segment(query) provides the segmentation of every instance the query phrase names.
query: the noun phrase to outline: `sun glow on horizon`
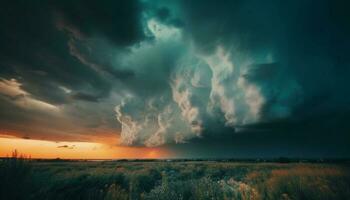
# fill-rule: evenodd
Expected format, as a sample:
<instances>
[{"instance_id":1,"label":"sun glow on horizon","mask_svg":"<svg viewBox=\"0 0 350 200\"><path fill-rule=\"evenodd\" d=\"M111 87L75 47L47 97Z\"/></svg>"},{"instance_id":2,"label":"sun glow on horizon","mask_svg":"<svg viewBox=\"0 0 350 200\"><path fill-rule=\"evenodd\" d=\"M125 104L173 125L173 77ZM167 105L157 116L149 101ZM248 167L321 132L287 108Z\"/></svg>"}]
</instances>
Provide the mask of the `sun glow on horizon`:
<instances>
[{"instance_id":1,"label":"sun glow on horizon","mask_svg":"<svg viewBox=\"0 0 350 200\"><path fill-rule=\"evenodd\" d=\"M0 137L0 157L10 156L15 149L21 154L23 154L32 158L46 158L50 159L54 158L71 159L117 159L130 158L128 159L139 158L143 159L146 158L165 158L170 156L170 152L166 150L159 148L136 147L116 146L109 145L100 143L90 142L57 142L40 140L28 139L6 137Z\"/></svg>"}]
</instances>

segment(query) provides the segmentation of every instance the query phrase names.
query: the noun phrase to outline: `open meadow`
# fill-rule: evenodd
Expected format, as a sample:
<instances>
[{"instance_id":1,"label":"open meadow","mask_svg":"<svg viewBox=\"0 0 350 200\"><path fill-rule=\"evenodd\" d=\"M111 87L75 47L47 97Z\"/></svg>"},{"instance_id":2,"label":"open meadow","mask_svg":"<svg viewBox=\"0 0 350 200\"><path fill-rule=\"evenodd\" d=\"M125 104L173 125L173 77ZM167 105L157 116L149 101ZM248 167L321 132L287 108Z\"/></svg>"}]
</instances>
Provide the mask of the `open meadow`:
<instances>
[{"instance_id":1,"label":"open meadow","mask_svg":"<svg viewBox=\"0 0 350 200\"><path fill-rule=\"evenodd\" d=\"M309 163L270 163L202 161L33 161L15 158L9 158L0 161L0 199L8 200L15 199L60 199L64 200L75 199L116 199L120 200L127 199L171 200L180 199L239 199L250 200L267 199L271 200L280 199L318 199L350 199L350 168L348 164Z\"/></svg>"}]
</instances>

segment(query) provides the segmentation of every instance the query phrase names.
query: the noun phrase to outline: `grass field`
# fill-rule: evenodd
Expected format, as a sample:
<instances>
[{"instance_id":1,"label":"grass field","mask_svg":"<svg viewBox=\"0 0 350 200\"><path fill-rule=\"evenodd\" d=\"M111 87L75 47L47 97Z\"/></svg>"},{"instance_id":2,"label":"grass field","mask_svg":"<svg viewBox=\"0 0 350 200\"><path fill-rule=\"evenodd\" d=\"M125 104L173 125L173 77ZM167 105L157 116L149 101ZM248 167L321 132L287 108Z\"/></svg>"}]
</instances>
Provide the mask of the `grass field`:
<instances>
[{"instance_id":1,"label":"grass field","mask_svg":"<svg viewBox=\"0 0 350 200\"><path fill-rule=\"evenodd\" d=\"M15 199L60 199L64 200L75 199L151 199L167 200L184 199L289 199L305 199L310 200L315 199L350 199L350 166L346 164L336 164L288 163L284 164L278 163L252 163L230 162L200 161L157 161L149 162L111 161L45 162L41 162L18 158L11 158L0 161L0 199L8 200Z\"/></svg>"}]
</instances>

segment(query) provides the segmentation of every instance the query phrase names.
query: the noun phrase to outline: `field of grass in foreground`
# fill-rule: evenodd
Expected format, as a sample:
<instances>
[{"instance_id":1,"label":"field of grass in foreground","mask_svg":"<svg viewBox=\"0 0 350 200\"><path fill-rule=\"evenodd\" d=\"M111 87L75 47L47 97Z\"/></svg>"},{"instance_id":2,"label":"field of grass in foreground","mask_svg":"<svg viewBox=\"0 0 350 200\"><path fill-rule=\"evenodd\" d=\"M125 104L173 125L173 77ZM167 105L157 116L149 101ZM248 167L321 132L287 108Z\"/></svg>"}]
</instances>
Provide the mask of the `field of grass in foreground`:
<instances>
[{"instance_id":1,"label":"field of grass in foreground","mask_svg":"<svg viewBox=\"0 0 350 200\"><path fill-rule=\"evenodd\" d=\"M0 199L8 200L15 199L60 199L64 200L75 199L112 199L125 200L142 199L149 200L202 199L272 199L303 199L307 200L318 199L350 199L350 166L346 164L313 164L291 163L287 164L271 163L247 163L206 161L168 162L102 162L40 162L16 158L0 160Z\"/></svg>"}]
</instances>

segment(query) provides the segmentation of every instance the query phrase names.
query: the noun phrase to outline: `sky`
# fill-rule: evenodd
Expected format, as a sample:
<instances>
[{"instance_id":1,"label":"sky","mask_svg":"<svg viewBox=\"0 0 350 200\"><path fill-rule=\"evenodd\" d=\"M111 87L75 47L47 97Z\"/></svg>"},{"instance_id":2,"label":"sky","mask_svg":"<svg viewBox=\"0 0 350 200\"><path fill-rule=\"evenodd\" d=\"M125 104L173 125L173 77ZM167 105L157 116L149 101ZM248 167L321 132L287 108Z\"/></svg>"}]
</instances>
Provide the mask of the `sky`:
<instances>
[{"instance_id":1,"label":"sky","mask_svg":"<svg viewBox=\"0 0 350 200\"><path fill-rule=\"evenodd\" d=\"M350 157L350 37L350 24L349 3L345 0L295 0L291 1L229 0L208 1L162 0L42 0L3 0L0 6L0 156L10 155L14 149L33 157L52 158L205 158L308 157Z\"/></svg>"}]
</instances>

